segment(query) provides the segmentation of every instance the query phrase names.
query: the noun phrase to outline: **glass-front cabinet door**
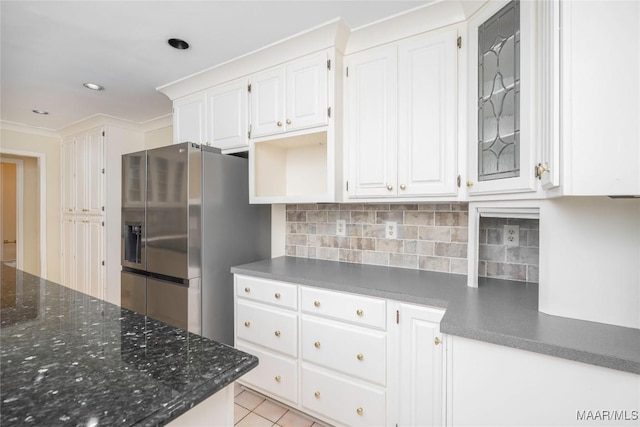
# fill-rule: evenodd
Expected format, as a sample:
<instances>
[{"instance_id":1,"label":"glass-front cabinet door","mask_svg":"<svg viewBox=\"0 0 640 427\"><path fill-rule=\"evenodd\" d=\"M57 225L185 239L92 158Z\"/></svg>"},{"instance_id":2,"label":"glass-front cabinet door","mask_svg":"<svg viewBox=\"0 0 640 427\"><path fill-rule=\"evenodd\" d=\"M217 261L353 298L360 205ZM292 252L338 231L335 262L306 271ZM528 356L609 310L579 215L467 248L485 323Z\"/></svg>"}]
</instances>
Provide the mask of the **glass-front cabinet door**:
<instances>
[{"instance_id":1,"label":"glass-front cabinet door","mask_svg":"<svg viewBox=\"0 0 640 427\"><path fill-rule=\"evenodd\" d=\"M468 63L469 67L469 110L468 114L469 132L469 175L467 183L469 194L489 194L533 191L536 187L534 171L534 126L535 112L534 79L535 51L534 34L535 16L533 2L522 2L514 0L507 2L503 1L489 2L469 23Z\"/></svg>"}]
</instances>

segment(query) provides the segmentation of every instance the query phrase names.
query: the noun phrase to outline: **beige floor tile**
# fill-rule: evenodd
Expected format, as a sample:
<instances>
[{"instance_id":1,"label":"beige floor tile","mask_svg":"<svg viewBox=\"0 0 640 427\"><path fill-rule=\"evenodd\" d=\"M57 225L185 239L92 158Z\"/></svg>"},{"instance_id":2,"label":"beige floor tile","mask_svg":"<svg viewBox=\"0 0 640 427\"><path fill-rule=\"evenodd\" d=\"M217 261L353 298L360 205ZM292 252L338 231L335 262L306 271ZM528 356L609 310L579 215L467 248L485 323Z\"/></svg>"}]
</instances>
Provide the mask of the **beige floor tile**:
<instances>
[{"instance_id":1,"label":"beige floor tile","mask_svg":"<svg viewBox=\"0 0 640 427\"><path fill-rule=\"evenodd\" d=\"M324 424L316 422L313 422L315 423L311 426L314 427L328 427L331 425L327 424Z\"/></svg>"},{"instance_id":2,"label":"beige floor tile","mask_svg":"<svg viewBox=\"0 0 640 427\"><path fill-rule=\"evenodd\" d=\"M245 390L234 398L235 403L251 411L252 411L265 400L264 398L251 392L247 390Z\"/></svg>"},{"instance_id":3,"label":"beige floor tile","mask_svg":"<svg viewBox=\"0 0 640 427\"><path fill-rule=\"evenodd\" d=\"M234 427L273 427L273 422L254 413L250 413L239 422Z\"/></svg>"},{"instance_id":4,"label":"beige floor tile","mask_svg":"<svg viewBox=\"0 0 640 427\"><path fill-rule=\"evenodd\" d=\"M250 412L249 410L237 404L234 404L234 425L236 424Z\"/></svg>"},{"instance_id":5,"label":"beige floor tile","mask_svg":"<svg viewBox=\"0 0 640 427\"><path fill-rule=\"evenodd\" d=\"M312 419L305 417L298 413L293 411L288 411L284 416L277 421L277 424L282 427L311 427L314 422Z\"/></svg>"},{"instance_id":6,"label":"beige floor tile","mask_svg":"<svg viewBox=\"0 0 640 427\"><path fill-rule=\"evenodd\" d=\"M240 393L244 391L244 389L239 383L235 382L234 383L234 397L240 394Z\"/></svg>"},{"instance_id":7,"label":"beige floor tile","mask_svg":"<svg viewBox=\"0 0 640 427\"><path fill-rule=\"evenodd\" d=\"M280 405L269 400L266 400L253 410L253 412L270 420L276 423L289 409Z\"/></svg>"}]
</instances>

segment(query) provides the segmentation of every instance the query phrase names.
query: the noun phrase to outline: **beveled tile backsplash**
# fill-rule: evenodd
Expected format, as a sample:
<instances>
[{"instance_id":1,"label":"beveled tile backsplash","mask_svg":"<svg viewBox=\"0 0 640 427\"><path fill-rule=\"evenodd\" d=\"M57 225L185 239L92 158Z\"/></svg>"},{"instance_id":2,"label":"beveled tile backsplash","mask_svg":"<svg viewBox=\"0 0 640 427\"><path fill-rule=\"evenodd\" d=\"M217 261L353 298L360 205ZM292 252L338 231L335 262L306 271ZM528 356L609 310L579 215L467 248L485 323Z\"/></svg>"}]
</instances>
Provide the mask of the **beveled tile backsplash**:
<instances>
[{"instance_id":1,"label":"beveled tile backsplash","mask_svg":"<svg viewBox=\"0 0 640 427\"><path fill-rule=\"evenodd\" d=\"M468 203L377 204L365 203L354 203L340 204L329 203L325 204L290 204L286 206L286 255L355 263L379 265L463 274L467 273ZM537 225L520 226L521 247L499 248L494 243L501 228L499 222L483 220L481 222L480 275L518 280L537 279L537 251L535 258L532 254L537 247ZM397 239L385 239L385 221L397 222ZM345 236L337 236L336 231L336 220L346 220ZM521 261L529 263L522 266Z\"/></svg>"}]
</instances>

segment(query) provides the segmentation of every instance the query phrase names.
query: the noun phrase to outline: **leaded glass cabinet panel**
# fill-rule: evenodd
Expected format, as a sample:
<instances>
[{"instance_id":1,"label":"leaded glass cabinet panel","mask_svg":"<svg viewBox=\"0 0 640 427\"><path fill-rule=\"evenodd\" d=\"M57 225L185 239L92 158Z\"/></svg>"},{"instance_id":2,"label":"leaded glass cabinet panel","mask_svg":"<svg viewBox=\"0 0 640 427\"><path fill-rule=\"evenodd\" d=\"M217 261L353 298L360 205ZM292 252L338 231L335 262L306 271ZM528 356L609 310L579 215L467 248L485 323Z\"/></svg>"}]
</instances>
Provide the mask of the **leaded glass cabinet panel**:
<instances>
[{"instance_id":1,"label":"leaded glass cabinet panel","mask_svg":"<svg viewBox=\"0 0 640 427\"><path fill-rule=\"evenodd\" d=\"M486 181L520 176L520 9L519 1L513 0L478 27L478 181Z\"/></svg>"}]
</instances>

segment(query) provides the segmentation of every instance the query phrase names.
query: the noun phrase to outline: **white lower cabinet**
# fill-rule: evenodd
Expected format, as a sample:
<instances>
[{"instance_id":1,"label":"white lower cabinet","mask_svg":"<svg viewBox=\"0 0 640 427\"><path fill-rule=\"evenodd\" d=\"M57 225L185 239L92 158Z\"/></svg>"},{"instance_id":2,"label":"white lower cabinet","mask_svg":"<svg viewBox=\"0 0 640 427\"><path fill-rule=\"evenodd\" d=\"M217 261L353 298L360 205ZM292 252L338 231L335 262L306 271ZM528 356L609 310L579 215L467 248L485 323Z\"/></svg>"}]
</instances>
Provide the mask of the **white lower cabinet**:
<instances>
[{"instance_id":1,"label":"white lower cabinet","mask_svg":"<svg viewBox=\"0 0 640 427\"><path fill-rule=\"evenodd\" d=\"M419 426L443 425L443 383L445 340L439 333L439 323L445 310L378 298L241 275L235 275L236 310L235 341L236 347L258 357L261 363L239 381L244 385L332 425Z\"/></svg>"}]
</instances>

